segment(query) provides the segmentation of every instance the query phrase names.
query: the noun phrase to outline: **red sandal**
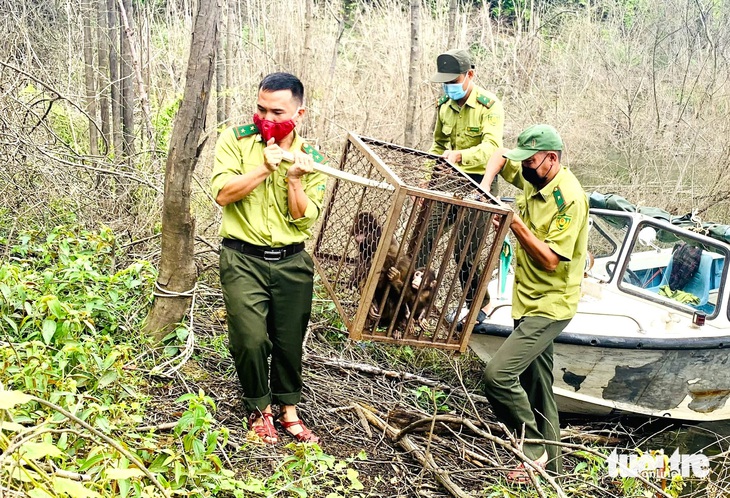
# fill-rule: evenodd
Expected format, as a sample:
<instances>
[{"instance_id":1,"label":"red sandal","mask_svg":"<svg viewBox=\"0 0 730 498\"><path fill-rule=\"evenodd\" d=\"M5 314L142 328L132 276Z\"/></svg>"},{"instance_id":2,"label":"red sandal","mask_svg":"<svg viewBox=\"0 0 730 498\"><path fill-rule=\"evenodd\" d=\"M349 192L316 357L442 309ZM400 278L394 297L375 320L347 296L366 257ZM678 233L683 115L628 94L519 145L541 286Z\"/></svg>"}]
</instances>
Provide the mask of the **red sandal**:
<instances>
[{"instance_id":1,"label":"red sandal","mask_svg":"<svg viewBox=\"0 0 730 498\"><path fill-rule=\"evenodd\" d=\"M506 480L512 484L530 484L532 481L528 473L527 468L528 466L535 476L540 476L539 472L534 468L522 462L514 469L507 473ZM547 462L532 461L531 463L535 466L543 470L546 470Z\"/></svg>"},{"instance_id":2,"label":"red sandal","mask_svg":"<svg viewBox=\"0 0 730 498\"><path fill-rule=\"evenodd\" d=\"M269 412L261 412L257 410L251 413L249 417L249 429L255 432L255 433L265 444L275 445L278 441L278 433L273 422L273 414ZM264 420L262 425L254 425L254 422L260 419Z\"/></svg>"},{"instance_id":3,"label":"red sandal","mask_svg":"<svg viewBox=\"0 0 730 498\"><path fill-rule=\"evenodd\" d=\"M308 429L300 419L293 421L287 421L283 420L283 414L280 414L276 420L288 434L299 442L306 443L319 443L319 438L309 429ZM292 433L288 428L298 425L302 428L302 431L296 434Z\"/></svg>"}]
</instances>

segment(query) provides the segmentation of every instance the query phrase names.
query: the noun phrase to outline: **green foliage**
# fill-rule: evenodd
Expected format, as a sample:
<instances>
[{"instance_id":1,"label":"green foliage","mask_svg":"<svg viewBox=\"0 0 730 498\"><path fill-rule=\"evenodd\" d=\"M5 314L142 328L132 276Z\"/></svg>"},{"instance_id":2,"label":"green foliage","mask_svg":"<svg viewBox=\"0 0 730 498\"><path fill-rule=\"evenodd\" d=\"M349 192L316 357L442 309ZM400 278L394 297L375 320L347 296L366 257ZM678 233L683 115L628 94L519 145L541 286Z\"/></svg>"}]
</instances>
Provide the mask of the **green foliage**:
<instances>
[{"instance_id":1,"label":"green foliage","mask_svg":"<svg viewBox=\"0 0 730 498\"><path fill-rule=\"evenodd\" d=\"M418 406L429 413L438 412L449 412L450 408L446 403L448 395L442 391L425 386L421 386L412 390Z\"/></svg>"},{"instance_id":2,"label":"green foliage","mask_svg":"<svg viewBox=\"0 0 730 498\"><path fill-rule=\"evenodd\" d=\"M154 276L149 263L135 263L113 274L114 252L114 236L107 227L95 234L75 227L63 225L52 228L48 234L40 230L28 231L20 235L19 243L10 250L10 262L0 265L0 328L9 331L15 340L39 341L49 346L65 346L71 341L83 340L101 333L112 333L125 328L126 317L147 303Z\"/></svg>"},{"instance_id":3,"label":"green foliage","mask_svg":"<svg viewBox=\"0 0 730 498\"><path fill-rule=\"evenodd\" d=\"M34 498L57 496L135 498L162 496L160 487L172 496L204 497L215 496L301 496L358 497L364 488L352 463L366 458L364 453L342 461L326 453L317 445L292 444L271 476L238 476L224 465L219 454L228 441L228 430L215 422L215 402L202 391L181 396L177 401L186 406L170 435L139 431L145 420L147 398L140 391L148 380L138 372L153 365L142 365L138 352L146 344L136 334L149 301L155 274L148 263L135 263L115 272L117 248L112 231L104 227L95 233L71 224L58 225L50 230L28 229L11 238L9 227L0 224L0 239L7 247L9 259L0 264L0 330L8 346L0 348L0 463L0 483L9 492ZM170 333L170 340L184 341L189 331L183 326ZM83 482L60 476L51 468L86 476ZM71 418L31 397L29 393L71 413ZM100 437L101 433L118 442L116 447ZM92 429L79 426L81 422L88 424ZM139 467L130 455L142 462Z\"/></svg>"},{"instance_id":4,"label":"green foliage","mask_svg":"<svg viewBox=\"0 0 730 498\"><path fill-rule=\"evenodd\" d=\"M172 132L175 117L178 111L182 101L182 96L178 96L177 98L160 106L153 122L157 144L156 145L157 149L166 153L169 149L169 143Z\"/></svg>"},{"instance_id":5,"label":"green foliage","mask_svg":"<svg viewBox=\"0 0 730 498\"><path fill-rule=\"evenodd\" d=\"M328 498L335 498L348 496L361 497L366 495L359 492L365 489L359 478L359 473L349 466L356 460L366 460L367 456L364 451L353 457L342 460L338 460L327 454L316 444L299 444L291 443L285 447L293 453L283 459L274 473L267 479L252 478L245 487L246 491L265 496L276 494L301 497L314 496L324 496Z\"/></svg>"}]
</instances>

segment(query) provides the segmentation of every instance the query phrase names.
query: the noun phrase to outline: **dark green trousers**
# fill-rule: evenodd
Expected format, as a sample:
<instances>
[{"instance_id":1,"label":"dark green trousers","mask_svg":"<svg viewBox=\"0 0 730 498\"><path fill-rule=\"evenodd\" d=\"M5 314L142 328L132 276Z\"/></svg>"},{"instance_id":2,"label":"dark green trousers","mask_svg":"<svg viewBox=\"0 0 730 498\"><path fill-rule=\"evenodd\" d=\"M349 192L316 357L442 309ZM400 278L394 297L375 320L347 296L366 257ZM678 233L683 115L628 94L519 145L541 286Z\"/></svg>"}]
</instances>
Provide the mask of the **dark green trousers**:
<instances>
[{"instance_id":1,"label":"dark green trousers","mask_svg":"<svg viewBox=\"0 0 730 498\"><path fill-rule=\"evenodd\" d=\"M552 441L560 441L560 430L558 412L552 388L553 382L553 341L565 328L571 320L558 321L542 317L527 316L515 322L515 328L489 362L484 372L484 389L496 417L520 437L524 426L524 434L526 439L542 439ZM547 449L549 460L548 469L558 473L562 473L562 466L559 447L554 445L532 444L525 444L523 450L527 457L537 460Z\"/></svg>"},{"instance_id":2,"label":"dark green trousers","mask_svg":"<svg viewBox=\"0 0 730 498\"><path fill-rule=\"evenodd\" d=\"M222 247L220 254L220 276L227 313L229 349L233 357L237 374L243 389L245 406L248 411L262 410L271 403L294 405L300 401L302 386L302 349L304 337L311 313L313 285L313 263L311 257L304 251L279 261L271 262L241 253L231 248Z\"/></svg>"}]
</instances>

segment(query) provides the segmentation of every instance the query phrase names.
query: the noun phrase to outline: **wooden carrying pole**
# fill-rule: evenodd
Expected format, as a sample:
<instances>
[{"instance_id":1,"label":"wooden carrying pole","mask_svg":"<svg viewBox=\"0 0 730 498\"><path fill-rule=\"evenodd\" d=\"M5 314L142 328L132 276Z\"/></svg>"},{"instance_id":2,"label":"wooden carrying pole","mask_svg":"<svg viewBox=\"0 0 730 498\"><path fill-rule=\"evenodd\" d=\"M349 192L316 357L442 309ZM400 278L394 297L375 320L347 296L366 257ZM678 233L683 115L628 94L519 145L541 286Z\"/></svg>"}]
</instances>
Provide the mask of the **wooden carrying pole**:
<instances>
[{"instance_id":1,"label":"wooden carrying pole","mask_svg":"<svg viewBox=\"0 0 730 498\"><path fill-rule=\"evenodd\" d=\"M395 187L386 182L380 182L337 169L330 166L314 162L313 166L314 170L320 172L329 176L365 186L394 191ZM294 155L290 152L284 150L283 159L289 162L294 162Z\"/></svg>"}]
</instances>

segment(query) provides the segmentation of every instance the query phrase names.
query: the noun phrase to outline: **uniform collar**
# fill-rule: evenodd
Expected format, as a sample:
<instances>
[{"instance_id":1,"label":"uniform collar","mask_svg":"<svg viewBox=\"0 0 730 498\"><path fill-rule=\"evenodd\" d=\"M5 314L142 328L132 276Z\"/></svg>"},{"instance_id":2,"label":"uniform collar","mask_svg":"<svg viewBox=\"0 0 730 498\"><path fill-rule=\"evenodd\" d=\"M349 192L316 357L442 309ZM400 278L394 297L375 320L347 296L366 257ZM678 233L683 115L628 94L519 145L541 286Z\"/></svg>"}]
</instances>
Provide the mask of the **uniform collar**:
<instances>
[{"instance_id":1,"label":"uniform collar","mask_svg":"<svg viewBox=\"0 0 730 498\"><path fill-rule=\"evenodd\" d=\"M525 180L525 188L529 188L530 190L528 197L535 197L539 195L542 199L544 201L548 200L552 195L553 190L559 185L561 180L565 173L565 167L561 165L560 169L553 179L539 190L538 190L530 183Z\"/></svg>"},{"instance_id":2,"label":"uniform collar","mask_svg":"<svg viewBox=\"0 0 730 498\"><path fill-rule=\"evenodd\" d=\"M477 85L473 84L471 92L468 97L464 105L470 107L475 108L477 103L477 98L480 94ZM449 104L454 110L458 111L460 108L457 102L452 99L451 98Z\"/></svg>"}]
</instances>

